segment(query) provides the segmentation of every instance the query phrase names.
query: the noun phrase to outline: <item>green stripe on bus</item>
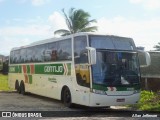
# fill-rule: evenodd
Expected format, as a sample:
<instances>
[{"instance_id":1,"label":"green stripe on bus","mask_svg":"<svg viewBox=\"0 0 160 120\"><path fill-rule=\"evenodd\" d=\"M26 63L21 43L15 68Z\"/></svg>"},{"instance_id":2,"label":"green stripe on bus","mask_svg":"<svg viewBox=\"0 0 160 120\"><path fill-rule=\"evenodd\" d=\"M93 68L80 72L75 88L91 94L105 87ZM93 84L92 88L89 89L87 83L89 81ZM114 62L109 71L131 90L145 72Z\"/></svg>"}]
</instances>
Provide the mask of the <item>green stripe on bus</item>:
<instances>
[{"instance_id":1,"label":"green stripe on bus","mask_svg":"<svg viewBox=\"0 0 160 120\"><path fill-rule=\"evenodd\" d=\"M10 66L9 68L9 72L12 73L20 73L21 71L21 66Z\"/></svg>"},{"instance_id":2,"label":"green stripe on bus","mask_svg":"<svg viewBox=\"0 0 160 120\"><path fill-rule=\"evenodd\" d=\"M64 69L64 65L60 63L58 64L42 64L34 65L35 68L34 69L35 74L47 74L52 75L50 74L55 75L64 75L64 74L67 70L67 75L71 75L71 63L65 63L67 67L65 68ZM22 73L22 65L18 65L16 66L10 66L9 68L9 72L12 73ZM27 74L31 74L31 70L30 65L26 65L27 70Z\"/></svg>"},{"instance_id":3,"label":"green stripe on bus","mask_svg":"<svg viewBox=\"0 0 160 120\"><path fill-rule=\"evenodd\" d=\"M27 73L30 74L30 65L27 65Z\"/></svg>"},{"instance_id":4,"label":"green stripe on bus","mask_svg":"<svg viewBox=\"0 0 160 120\"><path fill-rule=\"evenodd\" d=\"M68 74L66 75L71 75L71 63L68 63L67 66L68 70Z\"/></svg>"},{"instance_id":5,"label":"green stripe on bus","mask_svg":"<svg viewBox=\"0 0 160 120\"><path fill-rule=\"evenodd\" d=\"M28 75L29 80L29 84L32 84L32 75Z\"/></svg>"},{"instance_id":6,"label":"green stripe on bus","mask_svg":"<svg viewBox=\"0 0 160 120\"><path fill-rule=\"evenodd\" d=\"M20 64L18 67L18 72L21 73L22 73L22 66Z\"/></svg>"},{"instance_id":7,"label":"green stripe on bus","mask_svg":"<svg viewBox=\"0 0 160 120\"><path fill-rule=\"evenodd\" d=\"M93 86L93 89L99 90L108 91L108 88L104 86L95 84L93 84L92 88Z\"/></svg>"}]
</instances>

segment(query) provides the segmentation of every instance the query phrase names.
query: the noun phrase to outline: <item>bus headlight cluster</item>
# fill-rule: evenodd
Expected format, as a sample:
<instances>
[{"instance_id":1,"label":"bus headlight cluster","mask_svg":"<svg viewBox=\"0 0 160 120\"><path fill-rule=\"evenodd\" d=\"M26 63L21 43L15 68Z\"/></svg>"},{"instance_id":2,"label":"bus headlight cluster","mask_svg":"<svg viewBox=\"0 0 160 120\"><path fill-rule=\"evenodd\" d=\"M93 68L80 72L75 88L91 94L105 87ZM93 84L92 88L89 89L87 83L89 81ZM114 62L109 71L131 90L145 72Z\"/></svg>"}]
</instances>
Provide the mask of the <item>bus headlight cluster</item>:
<instances>
[{"instance_id":1,"label":"bus headlight cluster","mask_svg":"<svg viewBox=\"0 0 160 120\"><path fill-rule=\"evenodd\" d=\"M93 89L93 93L99 94L106 95L106 92L102 90L97 90Z\"/></svg>"},{"instance_id":2,"label":"bus headlight cluster","mask_svg":"<svg viewBox=\"0 0 160 120\"><path fill-rule=\"evenodd\" d=\"M140 90L134 90L133 94L141 93L140 92Z\"/></svg>"}]
</instances>

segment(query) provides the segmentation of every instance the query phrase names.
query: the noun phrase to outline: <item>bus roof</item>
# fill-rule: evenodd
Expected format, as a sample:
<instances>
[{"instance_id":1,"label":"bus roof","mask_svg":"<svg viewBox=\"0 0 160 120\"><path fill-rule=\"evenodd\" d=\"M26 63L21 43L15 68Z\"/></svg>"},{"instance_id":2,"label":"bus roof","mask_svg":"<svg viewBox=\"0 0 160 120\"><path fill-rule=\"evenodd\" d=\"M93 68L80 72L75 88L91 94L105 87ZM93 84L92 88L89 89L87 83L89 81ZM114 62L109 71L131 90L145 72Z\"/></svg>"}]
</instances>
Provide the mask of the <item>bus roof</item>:
<instances>
[{"instance_id":1,"label":"bus roof","mask_svg":"<svg viewBox=\"0 0 160 120\"><path fill-rule=\"evenodd\" d=\"M11 51L18 50L19 49L26 48L34 46L43 44L47 43L56 42L57 41L66 39L71 38L77 36L87 35L85 36L90 35L97 35L101 36L104 35L102 36L106 35L104 36L116 37L123 38L127 38L131 40L133 40L131 38L127 37L118 36L114 35L109 35L100 33L86 32L79 32L81 33L77 33L65 36L61 37L56 37L58 38L55 37L43 40L41 40L37 41L25 46L16 47L11 49Z\"/></svg>"}]
</instances>

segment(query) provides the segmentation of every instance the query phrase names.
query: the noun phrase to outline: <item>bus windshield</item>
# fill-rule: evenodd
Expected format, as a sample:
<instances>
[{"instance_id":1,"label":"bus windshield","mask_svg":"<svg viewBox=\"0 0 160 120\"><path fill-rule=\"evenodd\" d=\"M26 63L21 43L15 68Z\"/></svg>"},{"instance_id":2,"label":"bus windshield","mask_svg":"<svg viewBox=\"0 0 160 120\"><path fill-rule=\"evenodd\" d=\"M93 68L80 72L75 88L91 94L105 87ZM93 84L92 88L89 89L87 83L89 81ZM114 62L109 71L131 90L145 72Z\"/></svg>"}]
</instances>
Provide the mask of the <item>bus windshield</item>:
<instances>
[{"instance_id":1,"label":"bus windshield","mask_svg":"<svg viewBox=\"0 0 160 120\"><path fill-rule=\"evenodd\" d=\"M140 76L139 65L138 61L137 54L136 52L120 51L115 51L101 50L97 50L97 60L96 64L92 66L92 70L93 84L98 84L106 86L117 86L132 85L139 84Z\"/></svg>"}]
</instances>

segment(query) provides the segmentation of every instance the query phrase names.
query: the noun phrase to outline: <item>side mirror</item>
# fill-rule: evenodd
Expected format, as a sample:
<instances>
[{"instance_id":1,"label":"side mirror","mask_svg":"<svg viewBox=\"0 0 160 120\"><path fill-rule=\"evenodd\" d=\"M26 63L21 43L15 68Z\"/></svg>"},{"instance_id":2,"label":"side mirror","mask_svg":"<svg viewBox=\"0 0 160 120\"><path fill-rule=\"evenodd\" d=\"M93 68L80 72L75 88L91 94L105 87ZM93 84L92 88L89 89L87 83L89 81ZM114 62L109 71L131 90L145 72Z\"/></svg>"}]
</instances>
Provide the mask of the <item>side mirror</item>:
<instances>
[{"instance_id":1,"label":"side mirror","mask_svg":"<svg viewBox=\"0 0 160 120\"><path fill-rule=\"evenodd\" d=\"M151 64L151 60L150 55L148 52L144 51L138 51L138 55L140 63L140 67L147 67Z\"/></svg>"},{"instance_id":2,"label":"side mirror","mask_svg":"<svg viewBox=\"0 0 160 120\"><path fill-rule=\"evenodd\" d=\"M89 52L89 63L92 65L96 64L96 49L92 47L86 47L86 48Z\"/></svg>"}]
</instances>

